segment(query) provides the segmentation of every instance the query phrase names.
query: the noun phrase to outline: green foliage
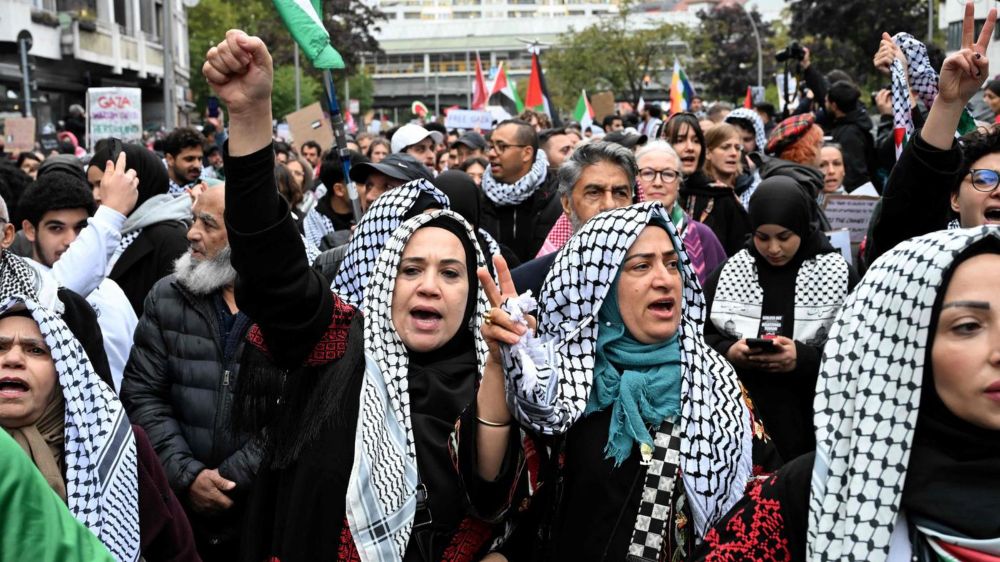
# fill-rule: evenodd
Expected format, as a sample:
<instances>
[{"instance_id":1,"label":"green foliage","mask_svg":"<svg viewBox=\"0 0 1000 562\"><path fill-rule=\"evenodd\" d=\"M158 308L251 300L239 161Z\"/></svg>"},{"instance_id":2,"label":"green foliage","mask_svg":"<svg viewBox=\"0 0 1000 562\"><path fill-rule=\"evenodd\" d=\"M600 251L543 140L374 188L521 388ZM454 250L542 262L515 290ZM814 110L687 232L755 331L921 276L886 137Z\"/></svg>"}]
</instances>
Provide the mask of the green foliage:
<instances>
[{"instance_id":1,"label":"green foliage","mask_svg":"<svg viewBox=\"0 0 1000 562\"><path fill-rule=\"evenodd\" d=\"M634 29L629 24L629 6L626 2L618 15L607 17L580 31L571 30L561 36L558 48L546 53L543 63L552 96L557 107L567 110L574 108L582 88L592 92L611 90L619 97L636 104L643 91L644 80L647 76L656 81L663 81L663 75L668 81L673 63L672 45L686 41L690 32L683 26L668 24L646 29Z\"/></svg>"},{"instance_id":2,"label":"green foliage","mask_svg":"<svg viewBox=\"0 0 1000 562\"><path fill-rule=\"evenodd\" d=\"M834 2L827 0L797 0L790 4L791 22L789 30L791 36L798 39L811 50L811 61L825 73L836 68L844 70L854 78L857 83L876 87L879 80L884 80L872 66L872 59L878 48L882 31L892 35L903 30L926 42L927 14L927 0L838 0ZM933 58L938 48L928 44Z\"/></svg>"},{"instance_id":3,"label":"green foliage","mask_svg":"<svg viewBox=\"0 0 1000 562\"><path fill-rule=\"evenodd\" d=\"M275 99L285 99L284 94L278 95L278 89L287 89L290 93L291 105L274 106L274 115L281 117L290 106L294 111L294 73L291 69L293 59L294 43L278 15L271 0L200 0L197 6L188 10L191 74L190 85L196 103L203 112L210 90L201 73L201 68L208 50L222 40L229 29L242 29L261 38L269 47L275 66ZM373 34L378 31L380 22L386 19L384 13L360 0L323 0L323 20L331 36L331 43L345 59L348 73L352 73L358 66L362 54L376 52L379 48ZM300 56L303 78L302 103L306 105L318 99L322 90L320 75L304 56ZM306 97L306 78L320 88L317 94ZM279 82L278 71L286 66L291 82ZM363 79L358 84L358 90L365 93L366 87ZM351 96L358 98L352 81ZM338 85L342 82L342 76L337 76ZM371 105L371 93L366 104ZM359 98L365 108L364 98Z\"/></svg>"},{"instance_id":4,"label":"green foliage","mask_svg":"<svg viewBox=\"0 0 1000 562\"><path fill-rule=\"evenodd\" d=\"M701 22L697 34L691 42L691 52L695 54L695 60L689 72L692 78L706 87L708 96L731 100L745 96L747 86L757 85L757 64L758 58L757 45L750 22L752 16L760 37L763 56L763 83L772 82L775 65L772 43L774 32L769 23L762 22L759 12L755 8L748 13L735 4L719 4L711 10L701 10L697 14Z\"/></svg>"},{"instance_id":5,"label":"green foliage","mask_svg":"<svg viewBox=\"0 0 1000 562\"><path fill-rule=\"evenodd\" d=\"M283 119L285 115L295 111L295 70L293 65L282 65L275 68L274 75L274 83L272 95L272 105L274 117L279 120ZM306 106L320 100L323 95L323 86L319 80L303 72L301 79L301 105Z\"/></svg>"},{"instance_id":6,"label":"green foliage","mask_svg":"<svg viewBox=\"0 0 1000 562\"><path fill-rule=\"evenodd\" d=\"M373 107L374 93L374 84L371 76L362 70L348 79L350 98L359 100L360 110L361 115Z\"/></svg>"}]
</instances>

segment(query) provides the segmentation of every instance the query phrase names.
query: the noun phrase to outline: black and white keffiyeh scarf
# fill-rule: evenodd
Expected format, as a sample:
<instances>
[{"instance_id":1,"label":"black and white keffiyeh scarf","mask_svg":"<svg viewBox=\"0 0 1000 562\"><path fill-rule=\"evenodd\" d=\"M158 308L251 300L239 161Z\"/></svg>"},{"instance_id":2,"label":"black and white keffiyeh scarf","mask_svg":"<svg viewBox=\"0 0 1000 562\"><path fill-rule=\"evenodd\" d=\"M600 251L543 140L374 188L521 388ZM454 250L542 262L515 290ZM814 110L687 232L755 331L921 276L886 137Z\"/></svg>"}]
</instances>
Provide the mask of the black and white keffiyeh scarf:
<instances>
[{"instance_id":1,"label":"black and white keffiyeh scarf","mask_svg":"<svg viewBox=\"0 0 1000 562\"><path fill-rule=\"evenodd\" d=\"M917 422L934 306L946 273L965 249L988 236L1000 239L1000 228L980 227L971 229L943 230L905 241L876 261L846 300L832 328L824 353L814 405L817 447L810 494L807 559L813 562L910 560L907 553L896 552L909 546L905 532L901 541L894 538L899 531L900 505Z\"/></svg>"},{"instance_id":2,"label":"black and white keffiyeh scarf","mask_svg":"<svg viewBox=\"0 0 1000 562\"><path fill-rule=\"evenodd\" d=\"M476 250L477 269L486 265L472 228L460 215L449 210L440 210L411 218L401 225L386 242L371 272L370 290L366 292L363 308L366 312L365 331L365 372L360 393L360 402L355 441L355 452L346 501L346 512L352 536L363 561L402 561L410 536L417 504L418 473L408 390L409 354L392 323L391 310L395 280L404 248L415 231L435 218L444 217L458 222ZM470 329L475 339L478 365L485 365L487 346L480 333L482 319L489 306L484 291L480 287L475 311L470 317Z\"/></svg>"},{"instance_id":3,"label":"black and white keffiyeh scarf","mask_svg":"<svg viewBox=\"0 0 1000 562\"><path fill-rule=\"evenodd\" d=\"M58 297L58 284L52 276L42 272L29 264L25 259L15 255L7 249L1 249L0 254L0 303L14 296L26 297L61 316L65 307Z\"/></svg>"},{"instance_id":4,"label":"black and white keffiyeh scarf","mask_svg":"<svg viewBox=\"0 0 1000 562\"><path fill-rule=\"evenodd\" d=\"M335 227L330 219L319 211L315 206L305 214L302 225L304 238L314 246L319 247L324 236L335 231Z\"/></svg>"},{"instance_id":5,"label":"black and white keffiyeh scarf","mask_svg":"<svg viewBox=\"0 0 1000 562\"><path fill-rule=\"evenodd\" d=\"M19 295L4 300L0 308L0 314L21 307L26 308L37 323L51 353L65 401L65 445L64 460L68 507L75 517L91 531L119 561L133 562L140 558L140 544L136 445L129 421L118 397L95 373L84 350L63 321L32 299Z\"/></svg>"},{"instance_id":6,"label":"black and white keffiyeh scarf","mask_svg":"<svg viewBox=\"0 0 1000 562\"><path fill-rule=\"evenodd\" d=\"M545 182L548 172L549 163L544 151L538 149L536 153L535 160L527 174L512 184L500 183L492 177L491 167L487 167L482 178L482 189L488 199L497 205L504 206L518 205L526 200Z\"/></svg>"},{"instance_id":7,"label":"black and white keffiyeh scarf","mask_svg":"<svg viewBox=\"0 0 1000 562\"><path fill-rule=\"evenodd\" d=\"M375 263L387 240L401 223L422 194L428 194L444 209L449 208L449 199L428 181L422 179L413 181L391 190L379 196L366 212L356 227L342 264L330 287L342 300L356 307L362 307L365 295L365 290Z\"/></svg>"},{"instance_id":8,"label":"black and white keffiyeh scarf","mask_svg":"<svg viewBox=\"0 0 1000 562\"><path fill-rule=\"evenodd\" d=\"M849 266L838 252L817 255L806 260L799 266L795 282L793 339L808 343L815 340L822 344L848 292L849 280ZM722 332L726 333L725 324L730 321L735 324L735 332L743 337L758 337L761 320L763 299L763 290L759 281L756 261L748 249L743 249L726 262L720 275L710 317L710 321Z\"/></svg>"},{"instance_id":9,"label":"black and white keffiyeh scarf","mask_svg":"<svg viewBox=\"0 0 1000 562\"><path fill-rule=\"evenodd\" d=\"M503 345L508 406L518 421L535 432L551 435L565 433L584 413L592 386L596 344L598 312L629 248L647 225L657 217L665 223L681 262L683 282L683 304L680 334L682 377L681 398L681 449L680 469L694 520L696 537L700 537L741 498L751 473L751 435L750 414L742 397L742 391L732 366L703 341L705 306L703 293L675 228L659 202L648 202L601 213L589 221L559 252L541 291L538 335L528 352L515 352ZM662 537L643 536L640 531L663 527L667 506L656 504L650 518L640 515L630 551L662 547ZM655 435L655 459L662 443L670 442L669 435ZM652 462L649 471L661 470L664 463ZM646 487L643 497L657 496ZM650 521L660 519L656 526Z\"/></svg>"}]
</instances>

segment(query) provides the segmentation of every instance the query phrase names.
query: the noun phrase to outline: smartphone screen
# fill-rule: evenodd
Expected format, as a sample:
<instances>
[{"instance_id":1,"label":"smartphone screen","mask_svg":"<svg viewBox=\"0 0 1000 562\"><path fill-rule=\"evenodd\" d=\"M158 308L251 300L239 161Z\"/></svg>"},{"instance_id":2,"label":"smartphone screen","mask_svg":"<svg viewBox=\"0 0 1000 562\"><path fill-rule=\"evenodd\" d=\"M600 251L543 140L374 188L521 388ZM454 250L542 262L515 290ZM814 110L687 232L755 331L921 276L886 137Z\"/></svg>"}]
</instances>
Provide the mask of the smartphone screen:
<instances>
[{"instance_id":1,"label":"smartphone screen","mask_svg":"<svg viewBox=\"0 0 1000 562\"><path fill-rule=\"evenodd\" d=\"M208 114L209 117L218 117L219 113L219 99L215 96L209 96L207 100L207 104Z\"/></svg>"}]
</instances>

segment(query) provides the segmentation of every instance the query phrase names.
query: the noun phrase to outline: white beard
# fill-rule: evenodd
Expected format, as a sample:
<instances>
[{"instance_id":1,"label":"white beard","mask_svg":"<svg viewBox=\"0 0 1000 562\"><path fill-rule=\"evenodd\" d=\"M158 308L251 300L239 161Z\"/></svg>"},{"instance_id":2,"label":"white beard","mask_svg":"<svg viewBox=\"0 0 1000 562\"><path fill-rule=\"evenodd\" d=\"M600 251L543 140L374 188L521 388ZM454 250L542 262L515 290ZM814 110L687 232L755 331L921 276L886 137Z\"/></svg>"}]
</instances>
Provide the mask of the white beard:
<instances>
[{"instance_id":1,"label":"white beard","mask_svg":"<svg viewBox=\"0 0 1000 562\"><path fill-rule=\"evenodd\" d=\"M200 296L205 296L232 285L235 281L237 273L231 264L231 250L228 245L210 259L197 259L193 258L190 250L175 261L174 267L176 276L179 283L194 294Z\"/></svg>"}]
</instances>

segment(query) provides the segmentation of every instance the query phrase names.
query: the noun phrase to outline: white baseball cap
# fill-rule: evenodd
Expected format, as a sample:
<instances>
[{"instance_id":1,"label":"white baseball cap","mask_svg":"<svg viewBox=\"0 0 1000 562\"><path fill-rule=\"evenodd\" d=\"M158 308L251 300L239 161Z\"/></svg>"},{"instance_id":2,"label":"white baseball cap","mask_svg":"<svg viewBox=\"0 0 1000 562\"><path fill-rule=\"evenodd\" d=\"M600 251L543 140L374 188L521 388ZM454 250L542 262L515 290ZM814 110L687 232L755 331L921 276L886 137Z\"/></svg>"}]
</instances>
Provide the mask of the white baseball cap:
<instances>
[{"instance_id":1,"label":"white baseball cap","mask_svg":"<svg viewBox=\"0 0 1000 562\"><path fill-rule=\"evenodd\" d=\"M436 144L442 144L444 137L439 131L430 131L418 125L412 124L408 124L400 127L393 135L391 141L391 149L392 153L398 153L403 151L408 147L416 144L429 137L433 139Z\"/></svg>"}]
</instances>

